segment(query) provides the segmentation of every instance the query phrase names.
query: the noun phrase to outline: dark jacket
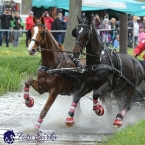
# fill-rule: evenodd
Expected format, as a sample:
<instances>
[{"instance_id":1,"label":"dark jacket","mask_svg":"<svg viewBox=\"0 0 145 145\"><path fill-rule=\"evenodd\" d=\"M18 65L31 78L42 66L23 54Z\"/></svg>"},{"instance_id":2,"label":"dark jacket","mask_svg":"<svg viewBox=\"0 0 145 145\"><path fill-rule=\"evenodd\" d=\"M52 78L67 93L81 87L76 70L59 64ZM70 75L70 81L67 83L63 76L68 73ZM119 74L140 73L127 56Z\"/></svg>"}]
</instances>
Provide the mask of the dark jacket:
<instances>
[{"instance_id":1,"label":"dark jacket","mask_svg":"<svg viewBox=\"0 0 145 145\"><path fill-rule=\"evenodd\" d=\"M56 17L53 22L52 25L52 30L62 30L62 25L61 20L57 17ZM53 32L56 34L61 34L61 32Z\"/></svg>"},{"instance_id":2,"label":"dark jacket","mask_svg":"<svg viewBox=\"0 0 145 145\"><path fill-rule=\"evenodd\" d=\"M10 27L10 21L14 20L13 19L12 15L8 15L2 14L4 15L0 15L1 23L1 28L4 29L9 29Z\"/></svg>"},{"instance_id":3,"label":"dark jacket","mask_svg":"<svg viewBox=\"0 0 145 145\"><path fill-rule=\"evenodd\" d=\"M133 26L133 21L128 21L128 27L132 27L128 29L128 35L134 35L132 34Z\"/></svg>"},{"instance_id":4,"label":"dark jacket","mask_svg":"<svg viewBox=\"0 0 145 145\"><path fill-rule=\"evenodd\" d=\"M112 39L116 39L116 36L119 35L119 28L118 30L119 26L116 22L114 26L112 22L110 22L111 28L112 29L114 29L110 31L111 37Z\"/></svg>"}]
</instances>

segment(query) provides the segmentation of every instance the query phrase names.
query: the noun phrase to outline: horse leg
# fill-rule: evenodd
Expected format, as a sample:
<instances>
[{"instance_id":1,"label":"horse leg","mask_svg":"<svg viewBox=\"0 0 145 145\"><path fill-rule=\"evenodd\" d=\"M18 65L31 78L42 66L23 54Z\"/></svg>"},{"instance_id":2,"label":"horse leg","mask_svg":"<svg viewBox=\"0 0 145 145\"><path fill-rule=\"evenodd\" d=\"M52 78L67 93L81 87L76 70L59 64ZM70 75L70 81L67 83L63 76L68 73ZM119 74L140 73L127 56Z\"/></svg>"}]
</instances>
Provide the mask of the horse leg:
<instances>
[{"instance_id":1,"label":"horse leg","mask_svg":"<svg viewBox=\"0 0 145 145\"><path fill-rule=\"evenodd\" d=\"M35 128L38 129L39 129L43 120L51 106L54 102L58 94L55 93L56 90L54 88L54 91L49 93L49 96L46 103L41 112L39 116L39 120L38 118L36 125L35 123Z\"/></svg>"},{"instance_id":2,"label":"horse leg","mask_svg":"<svg viewBox=\"0 0 145 145\"><path fill-rule=\"evenodd\" d=\"M73 119L75 112L75 110L77 106L77 104L81 97L90 92L92 90L90 89L84 84L83 85L80 91L76 94L75 95L73 99L73 101L71 105L70 109L68 113L68 117L67 117L65 122L67 127L70 127L74 125L74 119Z\"/></svg>"},{"instance_id":3,"label":"horse leg","mask_svg":"<svg viewBox=\"0 0 145 145\"><path fill-rule=\"evenodd\" d=\"M80 105L80 101L78 101L76 110L76 114L80 114L81 110ZM72 102L73 100L73 99L75 95L75 93L72 97Z\"/></svg>"},{"instance_id":4,"label":"horse leg","mask_svg":"<svg viewBox=\"0 0 145 145\"><path fill-rule=\"evenodd\" d=\"M93 111L95 111L95 112L98 116L102 116L104 113L104 109L101 105L101 104L98 103L98 99L100 95L102 95L104 91L109 91L110 88L108 83L106 81L106 83L102 85L99 89L95 90L94 89L93 96Z\"/></svg>"},{"instance_id":5,"label":"horse leg","mask_svg":"<svg viewBox=\"0 0 145 145\"><path fill-rule=\"evenodd\" d=\"M25 81L24 93L24 97L26 106L29 107L33 107L34 103L34 99L33 98L29 96L29 89L31 85L39 94L43 94L42 93L39 88L38 81L36 80L29 79L26 83Z\"/></svg>"},{"instance_id":6,"label":"horse leg","mask_svg":"<svg viewBox=\"0 0 145 145\"><path fill-rule=\"evenodd\" d=\"M124 117L128 110L129 111L131 108L131 99L135 91L136 90L132 87L128 87L130 88L128 89L126 95L127 93L126 104L125 103L124 107L120 113L118 114L117 115L115 120L113 124L115 127L119 127L122 126L122 121Z\"/></svg>"}]
</instances>

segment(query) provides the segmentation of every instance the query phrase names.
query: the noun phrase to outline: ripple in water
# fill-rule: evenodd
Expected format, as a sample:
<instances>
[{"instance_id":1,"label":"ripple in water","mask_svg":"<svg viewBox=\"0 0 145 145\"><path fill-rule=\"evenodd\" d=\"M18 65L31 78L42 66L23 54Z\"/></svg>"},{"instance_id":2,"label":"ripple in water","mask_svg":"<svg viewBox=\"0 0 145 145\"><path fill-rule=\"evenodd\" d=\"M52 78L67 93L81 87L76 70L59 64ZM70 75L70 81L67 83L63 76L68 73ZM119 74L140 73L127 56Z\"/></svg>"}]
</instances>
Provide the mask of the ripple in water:
<instances>
[{"instance_id":1,"label":"ripple in water","mask_svg":"<svg viewBox=\"0 0 145 145\"><path fill-rule=\"evenodd\" d=\"M107 135L108 134L112 134L115 130L112 125L116 115L119 111L117 105L112 105L112 111L108 113L105 108L106 113L102 116L98 116L92 111L93 107L93 101L87 98L88 97L92 97L92 92L85 97L82 98L80 102L80 110L76 110L75 118L75 122L74 126L70 128L66 128L65 124L65 120L71 104L72 102L72 97L64 96L59 95L52 106L44 119L40 130L46 133L50 133L54 132L57 136L59 141L66 141L62 143L64 143L69 141L73 141L73 145L78 141L90 141L94 142L98 139L102 138L103 134ZM29 133L34 133L34 126L44 105L46 102L48 94L41 95L35 94L32 92L29 94L34 94L29 96L33 97L35 102L33 108L27 108L24 103L23 93L10 93L6 94L0 98L0 115L1 113L0 122L0 129L10 129L14 130L18 132ZM132 124L137 121L142 119L145 115L142 106L134 106L126 115L123 121L123 126L122 128L129 124Z\"/></svg>"}]
</instances>

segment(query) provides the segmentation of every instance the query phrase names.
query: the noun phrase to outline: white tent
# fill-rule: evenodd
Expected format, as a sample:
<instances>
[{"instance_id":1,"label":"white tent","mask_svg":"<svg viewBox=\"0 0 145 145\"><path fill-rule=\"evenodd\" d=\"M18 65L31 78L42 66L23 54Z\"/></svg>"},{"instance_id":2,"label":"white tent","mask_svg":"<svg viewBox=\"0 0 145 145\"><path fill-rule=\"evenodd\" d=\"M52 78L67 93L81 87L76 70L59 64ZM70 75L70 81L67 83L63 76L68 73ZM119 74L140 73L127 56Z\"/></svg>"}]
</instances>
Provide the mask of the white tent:
<instances>
[{"instance_id":1,"label":"white tent","mask_svg":"<svg viewBox=\"0 0 145 145\"><path fill-rule=\"evenodd\" d=\"M22 0L14 0L14 2L18 3L22 3Z\"/></svg>"}]
</instances>

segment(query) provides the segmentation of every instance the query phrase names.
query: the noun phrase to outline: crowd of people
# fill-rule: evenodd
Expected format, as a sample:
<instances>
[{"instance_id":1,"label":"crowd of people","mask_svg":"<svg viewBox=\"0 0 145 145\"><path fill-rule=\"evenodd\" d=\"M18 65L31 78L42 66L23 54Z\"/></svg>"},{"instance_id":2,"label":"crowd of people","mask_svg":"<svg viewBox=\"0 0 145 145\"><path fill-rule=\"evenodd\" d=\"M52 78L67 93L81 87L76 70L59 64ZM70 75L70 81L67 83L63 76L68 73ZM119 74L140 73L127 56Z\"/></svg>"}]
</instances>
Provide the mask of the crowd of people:
<instances>
[{"instance_id":1,"label":"crowd of people","mask_svg":"<svg viewBox=\"0 0 145 145\"><path fill-rule=\"evenodd\" d=\"M45 20L45 24L48 30L66 30L67 26L68 18L68 12L65 12L64 17L63 14L60 12L58 13L54 19L51 17L48 11L45 11L42 16L43 16L44 20ZM30 35L30 31L34 24L33 21L33 12L31 11L30 10L29 15L26 19L26 30L28 30L26 34L26 47L28 47L28 41L30 38L29 39ZM58 43L63 44L64 42L65 32L54 32L52 33L54 37Z\"/></svg>"},{"instance_id":2,"label":"crowd of people","mask_svg":"<svg viewBox=\"0 0 145 145\"><path fill-rule=\"evenodd\" d=\"M99 14L95 14L97 15L94 15L94 20L93 22L97 32L104 46L113 48L118 49L119 49L119 21L116 21L116 19L112 17L110 20L107 16L103 16L105 17L100 19ZM19 11L15 11L14 16L12 16L11 11L10 11L6 8L5 8L4 12L1 16L0 14L1 24L1 29L10 30L10 28L13 28L13 30L27 29L26 36L26 47L28 47L28 41L30 38L30 31L34 24L33 21L33 11L30 11L25 21L26 25L24 29L24 23L20 17ZM141 17L133 16L128 18L128 47L132 48L138 44L142 42L142 40L145 40L145 32L144 34L145 26L145 17ZM48 11L45 11L42 15L45 21L45 24L48 30L66 30L68 21L68 12L65 12L64 15L60 12L57 13L55 18L51 17ZM2 46L2 41L5 35L6 48L7 47L9 47L10 31L0 31L0 46ZM65 32L57 31L59 32L54 32L52 33L54 37L58 43L63 44L65 36ZM12 34L13 42L13 46L17 48L19 40L20 35L20 31L13 31Z\"/></svg>"},{"instance_id":3,"label":"crowd of people","mask_svg":"<svg viewBox=\"0 0 145 145\"><path fill-rule=\"evenodd\" d=\"M13 39L13 47L17 47L18 45L20 35L20 31L17 31L23 28L24 26L24 22L23 24L21 17L20 19L20 15L19 11L15 11L14 16L12 16L12 12L9 8L5 8L5 9L2 15L0 15L1 25L1 29L2 29L4 30L0 31L0 46L2 46L2 44L4 36L5 36L5 39L6 47L9 47L10 36L11 34L10 29L12 28L14 28L12 29L16 31L13 31L12 35Z\"/></svg>"},{"instance_id":4,"label":"crowd of people","mask_svg":"<svg viewBox=\"0 0 145 145\"><path fill-rule=\"evenodd\" d=\"M104 20L100 20L99 16L97 13L94 17L94 23L99 35L102 42L104 44L108 47L110 47L118 49L119 47L119 21L115 21L117 20L115 18L111 18L110 20L107 18L102 19ZM140 43L144 38L145 40L145 32L144 34L145 28L145 17L132 16L132 17L128 19L128 47L132 48Z\"/></svg>"}]
</instances>

